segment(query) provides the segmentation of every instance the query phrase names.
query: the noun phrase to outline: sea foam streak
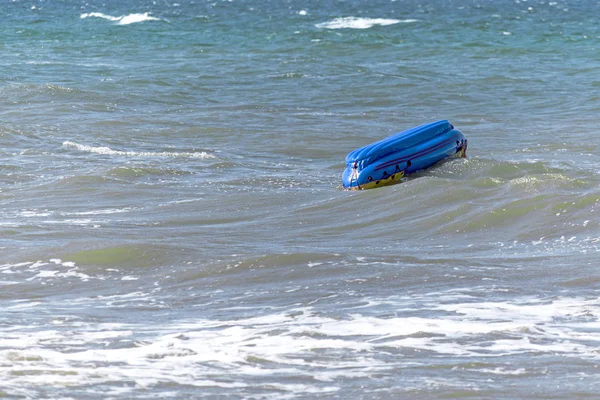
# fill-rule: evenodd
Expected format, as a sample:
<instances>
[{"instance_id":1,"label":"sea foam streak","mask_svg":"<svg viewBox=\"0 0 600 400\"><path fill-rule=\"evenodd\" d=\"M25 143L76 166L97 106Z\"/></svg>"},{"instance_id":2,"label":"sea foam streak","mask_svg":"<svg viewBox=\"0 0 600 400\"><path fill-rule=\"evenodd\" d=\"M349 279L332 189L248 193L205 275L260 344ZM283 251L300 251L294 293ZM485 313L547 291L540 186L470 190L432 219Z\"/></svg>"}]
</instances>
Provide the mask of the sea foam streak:
<instances>
[{"instance_id":1,"label":"sea foam streak","mask_svg":"<svg viewBox=\"0 0 600 400\"><path fill-rule=\"evenodd\" d=\"M414 19L399 20L395 19L369 18L346 17L342 18L337 18L331 21L314 25L318 28L331 29L367 29L377 25L384 26L402 23L407 23L418 22Z\"/></svg>"},{"instance_id":2,"label":"sea foam streak","mask_svg":"<svg viewBox=\"0 0 600 400\"><path fill-rule=\"evenodd\" d=\"M4 276L18 277L14 281L10 281L0 278L0 285L26 285L32 281L44 282L44 284L62 280L78 279L84 282L94 279L105 279L102 277L92 277L80 271L80 268L70 261L63 261L60 259L54 258L47 261L27 262L15 264L4 264L0 265L0 273ZM7 307L25 307L24 303L17 306L13 306ZM35 304L31 302L26 304Z\"/></svg>"},{"instance_id":3,"label":"sea foam streak","mask_svg":"<svg viewBox=\"0 0 600 400\"><path fill-rule=\"evenodd\" d=\"M200 158L208 159L209 158L217 158L213 155L203 151L201 152L143 152L114 150L108 147L96 147L84 145L69 141L63 142L63 147L72 148L80 151L99 154L110 155L136 157L177 157Z\"/></svg>"},{"instance_id":4,"label":"sea foam streak","mask_svg":"<svg viewBox=\"0 0 600 400\"><path fill-rule=\"evenodd\" d=\"M89 13L85 13L80 16L81 20L89 17L93 17L106 19L110 21L117 22L118 25L128 25L134 23L148 21L160 21L160 19L155 17L150 16L148 12L144 13L137 13L116 17L97 12L93 12Z\"/></svg>"}]
</instances>

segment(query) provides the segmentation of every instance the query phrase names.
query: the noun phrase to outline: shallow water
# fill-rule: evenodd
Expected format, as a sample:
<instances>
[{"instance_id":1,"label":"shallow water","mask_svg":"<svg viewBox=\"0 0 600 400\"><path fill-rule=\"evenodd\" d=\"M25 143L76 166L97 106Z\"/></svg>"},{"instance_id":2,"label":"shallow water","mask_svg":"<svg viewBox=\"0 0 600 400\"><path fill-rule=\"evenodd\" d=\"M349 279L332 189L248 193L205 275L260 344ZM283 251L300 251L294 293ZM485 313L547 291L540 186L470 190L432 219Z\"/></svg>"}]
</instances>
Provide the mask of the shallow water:
<instances>
[{"instance_id":1,"label":"shallow water","mask_svg":"<svg viewBox=\"0 0 600 400\"><path fill-rule=\"evenodd\" d=\"M0 396L7 398L342 398L594 398L599 388L600 288L599 152L595 118L600 110L598 2L454 1L297 2L252 1L178 2L128 0L93 3L18 1L0 3L4 16L0 31L0 216ZM356 193L340 190L346 153L398 131L439 119L448 119L469 138L469 158L449 161L409 177L400 185Z\"/></svg>"}]
</instances>

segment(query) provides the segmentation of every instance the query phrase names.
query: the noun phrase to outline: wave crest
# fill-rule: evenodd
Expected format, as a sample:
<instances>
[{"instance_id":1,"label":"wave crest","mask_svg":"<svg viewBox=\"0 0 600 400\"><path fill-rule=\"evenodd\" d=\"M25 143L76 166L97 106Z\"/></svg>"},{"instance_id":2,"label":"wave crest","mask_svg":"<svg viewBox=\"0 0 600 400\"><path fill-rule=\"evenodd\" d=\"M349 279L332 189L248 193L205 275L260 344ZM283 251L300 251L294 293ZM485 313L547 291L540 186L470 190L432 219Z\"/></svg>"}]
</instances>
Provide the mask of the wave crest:
<instances>
[{"instance_id":1,"label":"wave crest","mask_svg":"<svg viewBox=\"0 0 600 400\"><path fill-rule=\"evenodd\" d=\"M418 22L414 19L397 20L399 19L368 18L348 17L344 17L342 18L337 18L331 21L314 25L318 28L329 29L367 29L377 25L384 26L402 23L407 23Z\"/></svg>"},{"instance_id":2,"label":"wave crest","mask_svg":"<svg viewBox=\"0 0 600 400\"><path fill-rule=\"evenodd\" d=\"M99 147L84 145L69 141L63 142L63 147L70 148L85 152L107 155L125 156L134 157L176 157L199 158L205 159L212 158L216 158L216 156L205 151L197 152L147 152L127 151L115 150L105 146Z\"/></svg>"},{"instance_id":3,"label":"wave crest","mask_svg":"<svg viewBox=\"0 0 600 400\"><path fill-rule=\"evenodd\" d=\"M91 17L100 18L115 22L119 25L128 25L134 23L148 21L160 21L161 19L151 16L148 12L142 13L135 13L121 16L117 17L105 14L98 12L87 13L81 14L80 18L83 19Z\"/></svg>"}]
</instances>

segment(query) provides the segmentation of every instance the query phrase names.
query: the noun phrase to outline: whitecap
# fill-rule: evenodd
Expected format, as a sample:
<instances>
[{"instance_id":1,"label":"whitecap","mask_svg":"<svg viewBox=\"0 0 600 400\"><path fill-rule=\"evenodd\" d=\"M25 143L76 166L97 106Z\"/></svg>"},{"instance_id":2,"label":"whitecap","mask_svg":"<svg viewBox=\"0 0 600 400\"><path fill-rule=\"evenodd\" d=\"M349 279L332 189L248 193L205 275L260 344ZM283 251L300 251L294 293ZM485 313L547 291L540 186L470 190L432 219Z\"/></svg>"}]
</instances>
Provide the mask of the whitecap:
<instances>
[{"instance_id":1,"label":"whitecap","mask_svg":"<svg viewBox=\"0 0 600 400\"><path fill-rule=\"evenodd\" d=\"M122 16L120 17L115 17L101 13L97 12L90 12L92 13L87 13L81 14L80 18L83 19L91 17L101 18L106 19L112 21L117 21L121 20Z\"/></svg>"},{"instance_id":2,"label":"whitecap","mask_svg":"<svg viewBox=\"0 0 600 400\"><path fill-rule=\"evenodd\" d=\"M126 25L139 22L150 21L160 21L160 19L155 17L150 16L148 13L138 14L132 14L122 17L118 24L121 25Z\"/></svg>"},{"instance_id":3,"label":"whitecap","mask_svg":"<svg viewBox=\"0 0 600 400\"><path fill-rule=\"evenodd\" d=\"M142 13L133 13L128 15L124 15L116 17L98 12L87 13L81 14L80 18L83 19L91 17L100 18L115 22L119 25L128 25L134 23L148 21L160 21L161 19L151 16L148 12Z\"/></svg>"},{"instance_id":4,"label":"whitecap","mask_svg":"<svg viewBox=\"0 0 600 400\"><path fill-rule=\"evenodd\" d=\"M386 26L401 23L412 23L418 21L414 19L397 20L399 19L370 18L346 17L341 18L337 18L331 21L314 25L318 28L329 29L367 29L377 25L382 26Z\"/></svg>"},{"instance_id":5,"label":"whitecap","mask_svg":"<svg viewBox=\"0 0 600 400\"><path fill-rule=\"evenodd\" d=\"M206 159L209 158L217 158L213 155L203 151L199 152L144 152L115 150L104 146L96 147L77 143L70 141L63 142L63 147L75 149L84 152L106 155L136 157L175 157L198 158Z\"/></svg>"}]
</instances>

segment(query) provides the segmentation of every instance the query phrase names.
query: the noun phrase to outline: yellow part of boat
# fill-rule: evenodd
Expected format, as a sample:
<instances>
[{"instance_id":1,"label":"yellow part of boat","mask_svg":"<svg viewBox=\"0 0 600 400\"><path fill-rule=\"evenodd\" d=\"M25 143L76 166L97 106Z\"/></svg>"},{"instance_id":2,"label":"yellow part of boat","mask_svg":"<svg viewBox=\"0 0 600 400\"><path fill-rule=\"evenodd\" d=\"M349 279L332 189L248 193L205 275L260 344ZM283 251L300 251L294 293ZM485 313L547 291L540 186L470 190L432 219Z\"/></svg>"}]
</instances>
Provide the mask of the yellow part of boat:
<instances>
[{"instance_id":1,"label":"yellow part of boat","mask_svg":"<svg viewBox=\"0 0 600 400\"><path fill-rule=\"evenodd\" d=\"M391 175L385 179L373 180L362 185L353 187L349 190L357 190L370 189L378 187L386 186L399 183L404 176L404 170L399 172Z\"/></svg>"}]
</instances>

